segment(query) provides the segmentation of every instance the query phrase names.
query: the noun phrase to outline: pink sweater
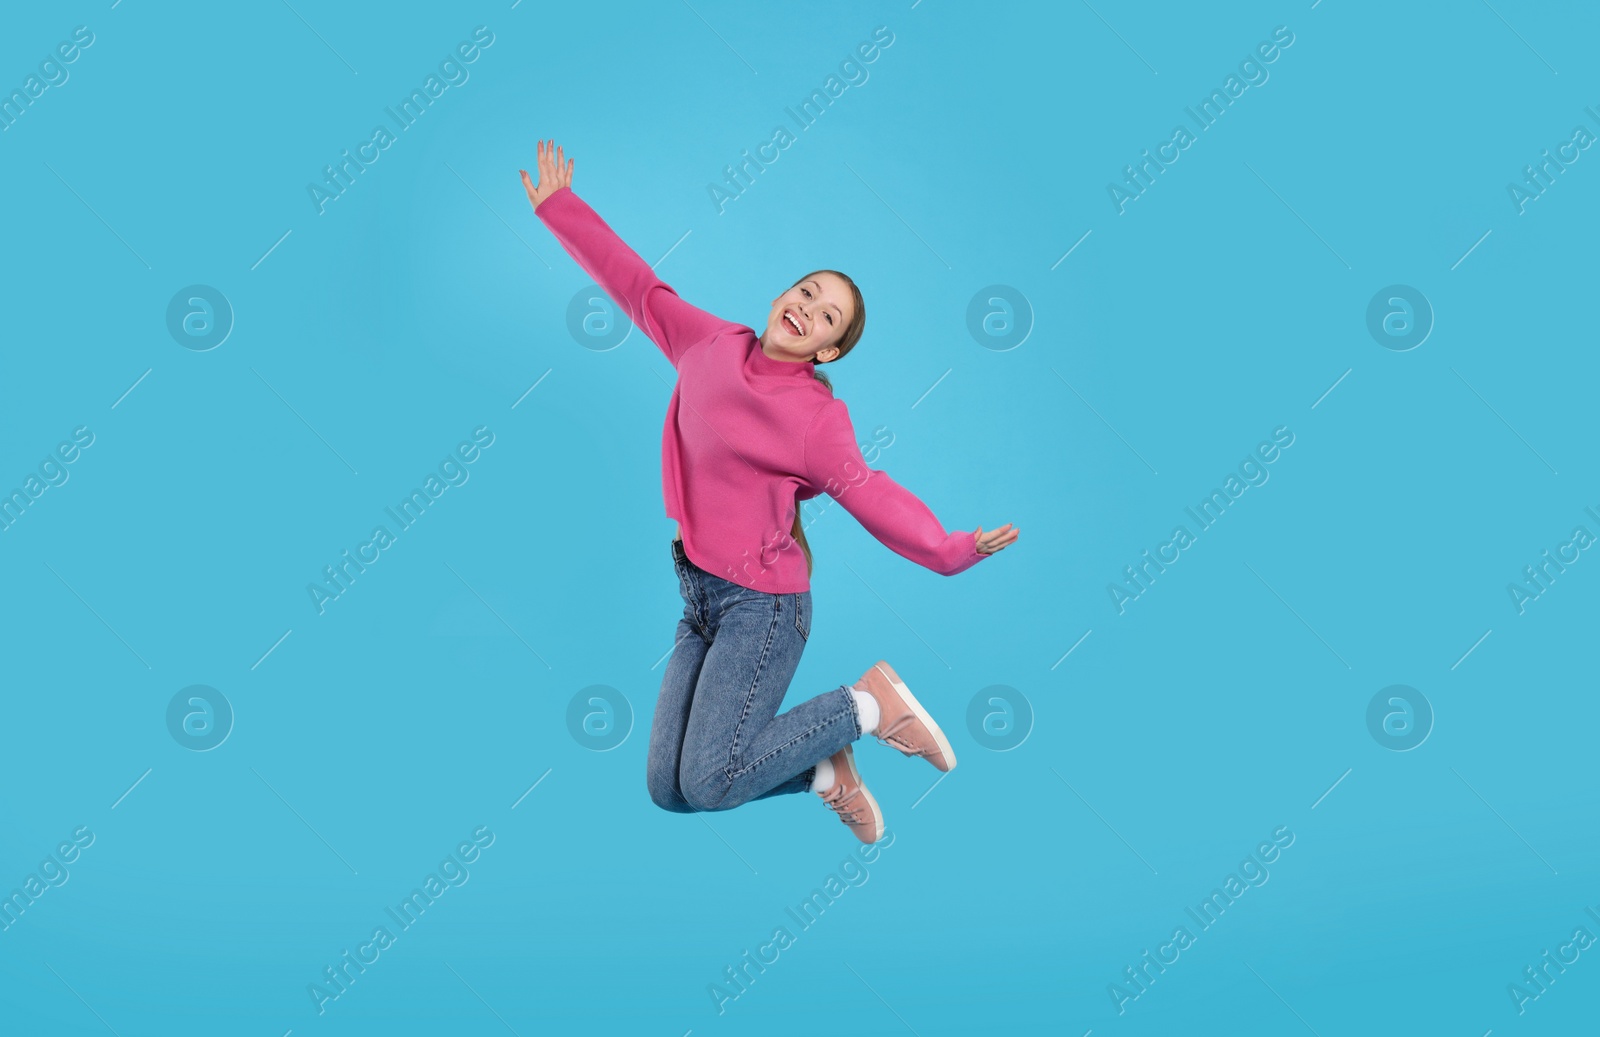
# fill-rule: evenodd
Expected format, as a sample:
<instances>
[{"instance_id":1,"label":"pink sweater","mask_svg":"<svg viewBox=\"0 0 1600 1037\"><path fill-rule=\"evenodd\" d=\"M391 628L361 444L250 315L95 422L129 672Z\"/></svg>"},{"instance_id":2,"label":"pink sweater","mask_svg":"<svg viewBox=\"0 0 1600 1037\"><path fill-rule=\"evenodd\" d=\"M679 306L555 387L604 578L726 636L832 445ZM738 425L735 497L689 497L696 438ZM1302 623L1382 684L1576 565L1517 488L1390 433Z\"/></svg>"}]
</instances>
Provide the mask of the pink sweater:
<instances>
[{"instance_id":1,"label":"pink sweater","mask_svg":"<svg viewBox=\"0 0 1600 1037\"><path fill-rule=\"evenodd\" d=\"M775 360L765 354L755 330L709 314L680 299L587 203L566 186L547 197L534 211L567 251L678 370L678 380L666 411L662 455L665 512L680 523L685 554L699 568L744 587L773 594L805 592L810 585L804 553L791 536L798 502L826 492L883 544L902 556L942 575L956 575L989 556L976 551L974 532L949 532L925 504L883 472L869 468L861 453L845 403L814 377L811 363Z\"/></svg>"}]
</instances>

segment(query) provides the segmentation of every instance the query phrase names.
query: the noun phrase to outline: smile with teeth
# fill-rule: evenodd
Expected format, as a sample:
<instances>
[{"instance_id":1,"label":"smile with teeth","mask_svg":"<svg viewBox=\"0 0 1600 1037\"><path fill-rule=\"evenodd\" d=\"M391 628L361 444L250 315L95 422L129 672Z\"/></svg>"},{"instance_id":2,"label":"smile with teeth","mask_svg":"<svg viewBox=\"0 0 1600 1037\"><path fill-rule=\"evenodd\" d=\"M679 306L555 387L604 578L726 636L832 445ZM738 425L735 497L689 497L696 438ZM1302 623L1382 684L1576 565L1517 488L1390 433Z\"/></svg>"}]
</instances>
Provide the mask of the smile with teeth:
<instances>
[{"instance_id":1,"label":"smile with teeth","mask_svg":"<svg viewBox=\"0 0 1600 1037\"><path fill-rule=\"evenodd\" d=\"M784 311L783 317L787 325L792 325L795 334L803 336L804 332L798 320L791 311Z\"/></svg>"}]
</instances>

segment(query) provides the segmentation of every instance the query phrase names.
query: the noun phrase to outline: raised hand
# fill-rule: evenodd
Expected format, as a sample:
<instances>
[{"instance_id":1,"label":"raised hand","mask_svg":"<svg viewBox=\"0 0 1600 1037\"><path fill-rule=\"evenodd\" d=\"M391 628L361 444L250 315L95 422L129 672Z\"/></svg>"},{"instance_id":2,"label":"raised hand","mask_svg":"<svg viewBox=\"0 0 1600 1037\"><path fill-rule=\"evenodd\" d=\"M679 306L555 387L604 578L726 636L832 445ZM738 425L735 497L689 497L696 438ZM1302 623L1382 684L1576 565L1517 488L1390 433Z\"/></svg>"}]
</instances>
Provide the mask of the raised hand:
<instances>
[{"instance_id":1,"label":"raised hand","mask_svg":"<svg viewBox=\"0 0 1600 1037\"><path fill-rule=\"evenodd\" d=\"M975 548L981 554L987 555L995 553L1012 543L1018 538L1021 530L1013 528L1013 524L1008 523L1003 526L985 533L982 527L978 527L975 533Z\"/></svg>"},{"instance_id":2,"label":"raised hand","mask_svg":"<svg viewBox=\"0 0 1600 1037\"><path fill-rule=\"evenodd\" d=\"M532 182L526 170L519 170L523 183L531 204L535 208L553 193L563 187L570 187L573 163L571 159L564 159L562 151L554 142L540 140L537 149L537 166L540 178L538 185Z\"/></svg>"}]
</instances>

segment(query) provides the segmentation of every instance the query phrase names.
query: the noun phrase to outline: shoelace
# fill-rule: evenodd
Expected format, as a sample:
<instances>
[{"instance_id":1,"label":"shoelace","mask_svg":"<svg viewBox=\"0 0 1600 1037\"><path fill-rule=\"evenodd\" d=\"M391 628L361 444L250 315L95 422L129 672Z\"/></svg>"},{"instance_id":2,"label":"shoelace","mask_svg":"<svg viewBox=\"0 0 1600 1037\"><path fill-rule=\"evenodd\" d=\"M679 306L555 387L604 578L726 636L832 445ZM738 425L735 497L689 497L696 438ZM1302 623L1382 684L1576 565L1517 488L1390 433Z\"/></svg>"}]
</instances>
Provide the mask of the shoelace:
<instances>
[{"instance_id":1,"label":"shoelace","mask_svg":"<svg viewBox=\"0 0 1600 1037\"><path fill-rule=\"evenodd\" d=\"M844 791L842 782L836 781L835 786L822 794L823 800L828 807L836 812L845 823L852 824L859 823L860 819L853 804L859 795L859 789L847 795ZM852 805L846 806L846 799L852 800Z\"/></svg>"},{"instance_id":2,"label":"shoelace","mask_svg":"<svg viewBox=\"0 0 1600 1037\"><path fill-rule=\"evenodd\" d=\"M875 736L879 744L892 748L904 754L922 756L925 752L917 750L907 742L896 737L896 732L890 732L887 738L881 733Z\"/></svg>"}]
</instances>

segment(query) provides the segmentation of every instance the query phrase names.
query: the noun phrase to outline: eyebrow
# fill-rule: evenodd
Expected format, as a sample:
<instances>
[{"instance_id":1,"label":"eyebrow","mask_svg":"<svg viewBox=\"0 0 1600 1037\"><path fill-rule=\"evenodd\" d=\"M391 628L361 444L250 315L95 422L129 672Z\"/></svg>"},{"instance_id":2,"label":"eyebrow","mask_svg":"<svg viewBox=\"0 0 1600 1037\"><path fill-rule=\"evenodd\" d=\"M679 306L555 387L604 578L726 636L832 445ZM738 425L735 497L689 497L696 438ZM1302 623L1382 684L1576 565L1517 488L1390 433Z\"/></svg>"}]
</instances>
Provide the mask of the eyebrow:
<instances>
[{"instance_id":1,"label":"eyebrow","mask_svg":"<svg viewBox=\"0 0 1600 1037\"><path fill-rule=\"evenodd\" d=\"M837 305L830 303L825 303L825 305L832 308L842 321L842 311ZM821 285L813 279L809 279L805 282L816 286L819 297L822 292Z\"/></svg>"}]
</instances>

